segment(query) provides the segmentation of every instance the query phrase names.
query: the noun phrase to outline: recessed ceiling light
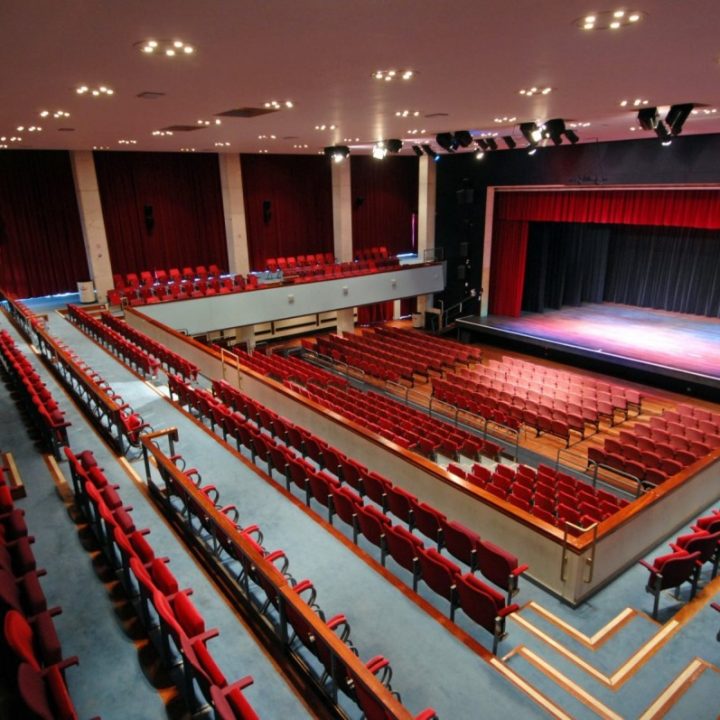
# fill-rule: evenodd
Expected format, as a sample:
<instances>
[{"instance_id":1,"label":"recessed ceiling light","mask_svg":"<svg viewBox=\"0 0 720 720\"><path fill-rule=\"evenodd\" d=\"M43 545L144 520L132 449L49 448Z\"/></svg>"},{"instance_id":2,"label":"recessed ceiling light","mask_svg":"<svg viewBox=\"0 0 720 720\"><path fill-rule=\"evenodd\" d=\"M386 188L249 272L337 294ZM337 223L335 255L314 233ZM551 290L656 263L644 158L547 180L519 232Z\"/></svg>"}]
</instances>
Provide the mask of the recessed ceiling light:
<instances>
[{"instance_id":1,"label":"recessed ceiling light","mask_svg":"<svg viewBox=\"0 0 720 720\"><path fill-rule=\"evenodd\" d=\"M152 131L152 135L155 136L172 136L173 132L172 131L160 130L154 130L156 131Z\"/></svg>"},{"instance_id":2,"label":"recessed ceiling light","mask_svg":"<svg viewBox=\"0 0 720 720\"><path fill-rule=\"evenodd\" d=\"M168 57L173 57L180 54L189 55L193 54L195 50L194 46L177 39L149 39L137 42L133 44L142 54L149 55L164 55Z\"/></svg>"},{"instance_id":3,"label":"recessed ceiling light","mask_svg":"<svg viewBox=\"0 0 720 720\"><path fill-rule=\"evenodd\" d=\"M414 70L408 69L402 70L390 69L388 70L377 70L371 75L374 79L387 82L390 82L396 79L400 79L405 81L409 81L414 77L416 73Z\"/></svg>"},{"instance_id":4,"label":"recessed ceiling light","mask_svg":"<svg viewBox=\"0 0 720 720\"><path fill-rule=\"evenodd\" d=\"M495 117L493 122L500 124L504 124L513 123L517 121L517 116L503 116L501 117Z\"/></svg>"},{"instance_id":5,"label":"recessed ceiling light","mask_svg":"<svg viewBox=\"0 0 720 720\"><path fill-rule=\"evenodd\" d=\"M279 110L284 107L291 110L294 106L294 102L292 100L288 100L281 102L274 100L272 100L264 103L264 107L275 110Z\"/></svg>"},{"instance_id":6,"label":"recessed ceiling light","mask_svg":"<svg viewBox=\"0 0 720 720\"><path fill-rule=\"evenodd\" d=\"M650 103L648 99L639 98L635 98L631 103L629 100L625 99L619 102L621 107L626 107L631 104L634 107L646 106Z\"/></svg>"},{"instance_id":7,"label":"recessed ceiling light","mask_svg":"<svg viewBox=\"0 0 720 720\"><path fill-rule=\"evenodd\" d=\"M354 137L356 138L343 138L343 142L347 143L351 143L353 142L357 143L360 142L360 138L358 137Z\"/></svg>"},{"instance_id":8,"label":"recessed ceiling light","mask_svg":"<svg viewBox=\"0 0 720 720\"><path fill-rule=\"evenodd\" d=\"M5 143L13 143L22 142L22 137L18 136L4 136L0 137L0 142Z\"/></svg>"},{"instance_id":9,"label":"recessed ceiling light","mask_svg":"<svg viewBox=\"0 0 720 720\"><path fill-rule=\"evenodd\" d=\"M118 144L123 145L133 145L137 144L137 140L133 139L120 139L119 141L118 139Z\"/></svg>"},{"instance_id":10,"label":"recessed ceiling light","mask_svg":"<svg viewBox=\"0 0 720 720\"><path fill-rule=\"evenodd\" d=\"M261 149L260 148L259 153L264 154L266 154L270 151L267 149Z\"/></svg>"},{"instance_id":11,"label":"recessed ceiling light","mask_svg":"<svg viewBox=\"0 0 720 720\"><path fill-rule=\"evenodd\" d=\"M293 144L293 148L296 149L308 149L309 146L306 144Z\"/></svg>"},{"instance_id":12,"label":"recessed ceiling light","mask_svg":"<svg viewBox=\"0 0 720 720\"><path fill-rule=\"evenodd\" d=\"M498 137L498 132L494 131L481 131L478 135L478 137L486 138L487 137Z\"/></svg>"},{"instance_id":13,"label":"recessed ceiling light","mask_svg":"<svg viewBox=\"0 0 720 720\"><path fill-rule=\"evenodd\" d=\"M192 147L183 147L179 149L182 152L196 152L196 148Z\"/></svg>"},{"instance_id":14,"label":"recessed ceiling light","mask_svg":"<svg viewBox=\"0 0 720 720\"><path fill-rule=\"evenodd\" d=\"M42 132L43 127L39 126L31 125L26 127L21 125L16 128L17 132L25 132L25 131L33 133L38 132Z\"/></svg>"},{"instance_id":15,"label":"recessed ceiling light","mask_svg":"<svg viewBox=\"0 0 720 720\"><path fill-rule=\"evenodd\" d=\"M101 85L96 87L92 87L83 84L76 88L76 93L80 95L85 95L87 94L95 97L106 96L111 96L115 93L113 89L105 85Z\"/></svg>"},{"instance_id":16,"label":"recessed ceiling light","mask_svg":"<svg viewBox=\"0 0 720 720\"><path fill-rule=\"evenodd\" d=\"M537 94L548 95L552 90L550 86L542 87L533 86L526 89L521 89L518 91L520 95L524 95L526 97L531 97Z\"/></svg>"},{"instance_id":17,"label":"recessed ceiling light","mask_svg":"<svg viewBox=\"0 0 720 720\"><path fill-rule=\"evenodd\" d=\"M315 130L321 130L319 131L330 130L334 130L336 129L336 125L332 124L329 125L325 124L315 125Z\"/></svg>"},{"instance_id":18,"label":"recessed ceiling light","mask_svg":"<svg viewBox=\"0 0 720 720\"><path fill-rule=\"evenodd\" d=\"M93 150L108 150L109 148L109 146L101 145L97 146L93 146Z\"/></svg>"},{"instance_id":19,"label":"recessed ceiling light","mask_svg":"<svg viewBox=\"0 0 720 720\"><path fill-rule=\"evenodd\" d=\"M415 128L407 131L407 134L412 135L422 134L426 133L426 129L421 129Z\"/></svg>"},{"instance_id":20,"label":"recessed ceiling light","mask_svg":"<svg viewBox=\"0 0 720 720\"><path fill-rule=\"evenodd\" d=\"M230 142L226 142L218 141L220 142L215 142L214 145L216 147L228 147L230 146Z\"/></svg>"},{"instance_id":21,"label":"recessed ceiling light","mask_svg":"<svg viewBox=\"0 0 720 720\"><path fill-rule=\"evenodd\" d=\"M277 138L275 134L267 135L263 134L258 136L258 139L263 140L276 140Z\"/></svg>"},{"instance_id":22,"label":"recessed ceiling light","mask_svg":"<svg viewBox=\"0 0 720 720\"><path fill-rule=\"evenodd\" d=\"M717 114L717 108L696 108L691 111L691 114L696 115L701 114L706 115Z\"/></svg>"},{"instance_id":23,"label":"recessed ceiling light","mask_svg":"<svg viewBox=\"0 0 720 720\"><path fill-rule=\"evenodd\" d=\"M214 125L218 126L222 124L222 122L220 119L216 119L212 121L210 120L202 119L198 119L197 124L203 126L207 126Z\"/></svg>"},{"instance_id":24,"label":"recessed ceiling light","mask_svg":"<svg viewBox=\"0 0 720 720\"><path fill-rule=\"evenodd\" d=\"M403 110L394 112L396 117L401 117L405 118L410 117L420 117L420 111L414 110L410 110L407 109Z\"/></svg>"},{"instance_id":25,"label":"recessed ceiling light","mask_svg":"<svg viewBox=\"0 0 720 720\"><path fill-rule=\"evenodd\" d=\"M616 30L637 23L646 15L640 11L627 11L622 9L598 12L578 18L574 22L574 24L584 30L602 30L611 29Z\"/></svg>"}]
</instances>

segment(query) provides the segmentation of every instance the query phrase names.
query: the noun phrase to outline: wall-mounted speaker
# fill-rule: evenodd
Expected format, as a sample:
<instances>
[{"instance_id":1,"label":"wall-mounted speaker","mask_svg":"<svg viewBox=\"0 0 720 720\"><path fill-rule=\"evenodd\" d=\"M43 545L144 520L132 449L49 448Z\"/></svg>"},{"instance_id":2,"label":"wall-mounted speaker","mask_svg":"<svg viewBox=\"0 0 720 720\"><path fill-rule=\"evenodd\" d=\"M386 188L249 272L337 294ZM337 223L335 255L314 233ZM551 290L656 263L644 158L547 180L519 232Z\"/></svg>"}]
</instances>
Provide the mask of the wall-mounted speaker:
<instances>
[{"instance_id":1,"label":"wall-mounted speaker","mask_svg":"<svg viewBox=\"0 0 720 720\"><path fill-rule=\"evenodd\" d=\"M458 280L465 280L466 278L466 264L462 264L457 266L457 270L456 271Z\"/></svg>"},{"instance_id":2,"label":"wall-mounted speaker","mask_svg":"<svg viewBox=\"0 0 720 720\"><path fill-rule=\"evenodd\" d=\"M460 257L464 259L469 257L469 242L459 242L459 251Z\"/></svg>"},{"instance_id":3,"label":"wall-mounted speaker","mask_svg":"<svg viewBox=\"0 0 720 720\"><path fill-rule=\"evenodd\" d=\"M152 205L144 205L144 220L146 229L148 233L152 233L155 223L154 214L154 210Z\"/></svg>"},{"instance_id":4,"label":"wall-mounted speaker","mask_svg":"<svg viewBox=\"0 0 720 720\"><path fill-rule=\"evenodd\" d=\"M270 222L272 215L272 208L270 200L263 200L262 207L263 221L266 225Z\"/></svg>"}]
</instances>

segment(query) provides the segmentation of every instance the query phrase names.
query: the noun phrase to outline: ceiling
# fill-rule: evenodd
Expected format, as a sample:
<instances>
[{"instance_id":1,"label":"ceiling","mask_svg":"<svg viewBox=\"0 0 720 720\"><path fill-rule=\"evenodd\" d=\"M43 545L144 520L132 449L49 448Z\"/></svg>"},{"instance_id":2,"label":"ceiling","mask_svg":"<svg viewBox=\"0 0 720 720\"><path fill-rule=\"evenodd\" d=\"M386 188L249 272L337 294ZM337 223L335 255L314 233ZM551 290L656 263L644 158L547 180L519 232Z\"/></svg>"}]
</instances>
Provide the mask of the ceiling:
<instances>
[{"instance_id":1,"label":"ceiling","mask_svg":"<svg viewBox=\"0 0 720 720\"><path fill-rule=\"evenodd\" d=\"M720 132L720 4L715 0L642 0L627 6L616 0L564 0L258 0L3 0L0 4L0 135L10 147L166 151L316 153L329 144L348 144L353 152L368 152L373 140L403 138L403 153L413 153L409 143L430 142L438 132L468 130L477 138L483 133L511 135L524 146L518 123L559 118L582 124L574 129L582 142L657 137L638 128L633 100L646 99L650 107L692 102L706 107L686 121L683 134ZM621 10L642 12L641 20L618 29L583 30L576 22L591 12ZM293 107L253 118L222 118L222 125L199 126L198 119L214 122L218 113L244 107L260 108L272 101L293 101ZM179 39L194 46L195 52L174 57L144 53L134 44L150 39ZM374 79L376 69L415 70L411 81ZM113 96L77 95L77 86L112 88ZM201 129L160 136L152 132L177 124ZM552 87L548 95L520 96L519 89ZM70 117L40 119L40 111L68 111ZM156 99L138 98L142 92L163 93ZM395 116L404 109L412 113L406 118ZM42 126L42 131L28 132L31 125Z\"/></svg>"}]
</instances>

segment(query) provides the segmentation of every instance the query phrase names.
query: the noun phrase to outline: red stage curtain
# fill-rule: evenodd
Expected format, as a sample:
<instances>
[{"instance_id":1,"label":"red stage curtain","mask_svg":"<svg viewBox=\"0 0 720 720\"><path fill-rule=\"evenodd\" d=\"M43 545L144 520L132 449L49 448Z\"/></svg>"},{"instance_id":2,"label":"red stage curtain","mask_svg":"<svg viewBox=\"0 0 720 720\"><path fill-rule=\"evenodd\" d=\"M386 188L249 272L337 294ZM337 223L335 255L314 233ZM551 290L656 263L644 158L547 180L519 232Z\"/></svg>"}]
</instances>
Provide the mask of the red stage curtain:
<instances>
[{"instance_id":1,"label":"red stage curtain","mask_svg":"<svg viewBox=\"0 0 720 720\"><path fill-rule=\"evenodd\" d=\"M331 252L333 247L332 184L329 160L323 156L279 155L241 155L245 208L247 226L250 267L255 270L265 270L267 258L272 258Z\"/></svg>"},{"instance_id":2,"label":"red stage curtain","mask_svg":"<svg viewBox=\"0 0 720 720\"><path fill-rule=\"evenodd\" d=\"M387 322L393 319L393 310L394 302L392 300L360 306L358 306L357 325L369 325Z\"/></svg>"},{"instance_id":3,"label":"red stage curtain","mask_svg":"<svg viewBox=\"0 0 720 720\"><path fill-rule=\"evenodd\" d=\"M720 190L632 190L508 192L497 192L495 204L495 217L504 220L527 221L543 221L680 227L706 229L720 229Z\"/></svg>"},{"instance_id":4,"label":"red stage curtain","mask_svg":"<svg viewBox=\"0 0 720 720\"><path fill-rule=\"evenodd\" d=\"M403 298L401 299L400 312L401 317L406 317L417 312L417 297L412 295L411 297Z\"/></svg>"},{"instance_id":5,"label":"red stage curtain","mask_svg":"<svg viewBox=\"0 0 720 720\"><path fill-rule=\"evenodd\" d=\"M491 288L490 307L491 314L515 317L520 315L522 303L528 238L528 222L499 219L496 217L494 222L490 284Z\"/></svg>"},{"instance_id":6,"label":"red stage curtain","mask_svg":"<svg viewBox=\"0 0 720 720\"><path fill-rule=\"evenodd\" d=\"M90 279L86 256L69 154L64 151L32 151L14 150L0 153L0 283L2 287L22 298L77 290L76 282Z\"/></svg>"},{"instance_id":7,"label":"red stage curtain","mask_svg":"<svg viewBox=\"0 0 720 720\"><path fill-rule=\"evenodd\" d=\"M228 259L218 157L212 154L105 152L95 152L94 158L112 267L115 274L176 267L216 264L227 271Z\"/></svg>"},{"instance_id":8,"label":"red stage curtain","mask_svg":"<svg viewBox=\"0 0 720 720\"><path fill-rule=\"evenodd\" d=\"M417 251L416 222L418 195L418 175L419 165L417 156L407 157L388 156L381 162L369 156L351 156L352 227L354 252L384 245L392 255Z\"/></svg>"}]
</instances>

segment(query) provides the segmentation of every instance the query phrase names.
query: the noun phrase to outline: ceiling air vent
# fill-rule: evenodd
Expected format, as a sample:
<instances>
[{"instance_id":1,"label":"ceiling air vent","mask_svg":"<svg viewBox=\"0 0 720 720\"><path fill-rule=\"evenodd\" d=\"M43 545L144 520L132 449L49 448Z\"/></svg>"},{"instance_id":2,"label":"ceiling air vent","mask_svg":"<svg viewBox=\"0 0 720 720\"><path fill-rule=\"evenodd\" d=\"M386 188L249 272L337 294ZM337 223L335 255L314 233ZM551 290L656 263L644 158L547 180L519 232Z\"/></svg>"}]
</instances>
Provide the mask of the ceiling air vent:
<instances>
[{"instance_id":1,"label":"ceiling air vent","mask_svg":"<svg viewBox=\"0 0 720 720\"><path fill-rule=\"evenodd\" d=\"M74 132L75 130L75 128L63 127L57 128L58 132Z\"/></svg>"},{"instance_id":2,"label":"ceiling air vent","mask_svg":"<svg viewBox=\"0 0 720 720\"><path fill-rule=\"evenodd\" d=\"M198 130L205 129L205 126L199 125L181 125L172 125L164 127L159 130L169 132L190 132Z\"/></svg>"},{"instance_id":3,"label":"ceiling air vent","mask_svg":"<svg viewBox=\"0 0 720 720\"><path fill-rule=\"evenodd\" d=\"M252 118L276 112L279 110L272 108L262 108L245 107L241 108L233 109L222 112L216 113L216 117Z\"/></svg>"},{"instance_id":4,"label":"ceiling air vent","mask_svg":"<svg viewBox=\"0 0 720 720\"><path fill-rule=\"evenodd\" d=\"M152 100L158 99L165 96L165 93L161 92L151 91L143 91L135 96L141 99Z\"/></svg>"}]
</instances>

